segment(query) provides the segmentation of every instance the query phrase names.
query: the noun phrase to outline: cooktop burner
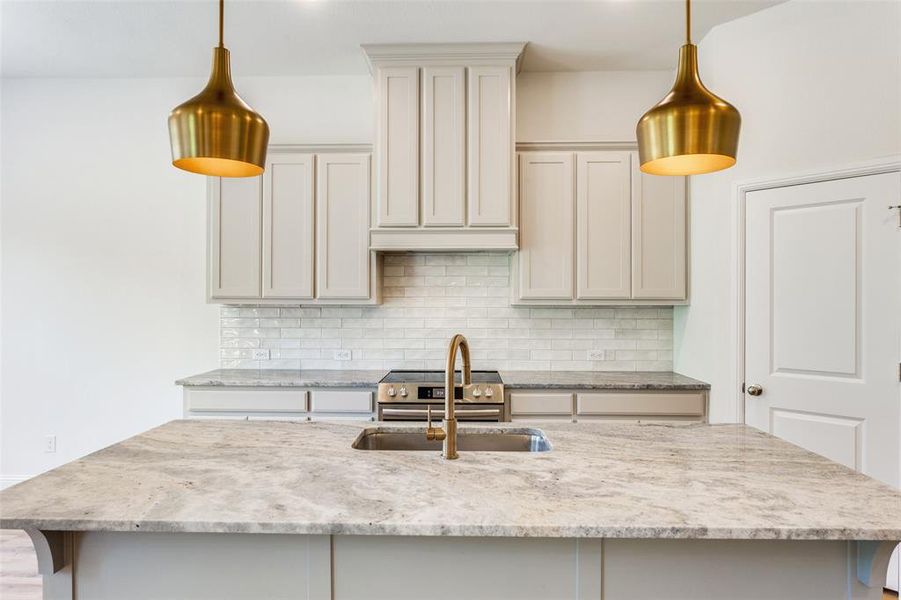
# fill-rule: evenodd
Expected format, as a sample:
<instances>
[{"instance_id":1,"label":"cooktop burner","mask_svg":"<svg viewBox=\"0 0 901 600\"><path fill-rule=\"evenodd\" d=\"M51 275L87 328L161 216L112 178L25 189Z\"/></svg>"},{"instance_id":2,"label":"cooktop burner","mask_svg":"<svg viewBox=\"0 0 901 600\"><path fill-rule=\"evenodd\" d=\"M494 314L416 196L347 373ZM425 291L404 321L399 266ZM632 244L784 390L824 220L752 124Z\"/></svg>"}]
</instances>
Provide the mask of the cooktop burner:
<instances>
[{"instance_id":1,"label":"cooktop burner","mask_svg":"<svg viewBox=\"0 0 901 600\"><path fill-rule=\"evenodd\" d=\"M403 383L414 384L443 384L446 372L442 371L391 370L379 383L394 383L399 384ZM472 383L501 384L502 380L497 371L480 371L472 370ZM455 371L455 382L460 385L462 381L462 375L461 371Z\"/></svg>"}]
</instances>

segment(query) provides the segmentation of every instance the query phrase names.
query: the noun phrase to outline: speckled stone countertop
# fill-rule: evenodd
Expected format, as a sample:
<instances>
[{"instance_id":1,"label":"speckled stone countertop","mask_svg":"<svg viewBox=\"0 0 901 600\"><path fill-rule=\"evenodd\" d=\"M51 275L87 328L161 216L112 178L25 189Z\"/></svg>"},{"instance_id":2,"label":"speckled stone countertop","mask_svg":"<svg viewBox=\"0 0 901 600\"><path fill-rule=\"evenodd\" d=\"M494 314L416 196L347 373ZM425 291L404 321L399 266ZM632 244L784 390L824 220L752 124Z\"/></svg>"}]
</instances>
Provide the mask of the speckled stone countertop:
<instances>
[{"instance_id":1,"label":"speckled stone countertop","mask_svg":"<svg viewBox=\"0 0 901 600\"><path fill-rule=\"evenodd\" d=\"M0 492L0 527L75 530L185 532L243 532L319 534L751 539L834 539L901 540L901 492L757 430L739 425L666 426L610 423L542 424L554 448L546 453L462 452L458 461L444 461L437 452L364 451L351 449L352 440L369 424L352 422L174 421ZM512 426L466 424L460 428L517 429Z\"/></svg>"},{"instance_id":2,"label":"speckled stone countertop","mask_svg":"<svg viewBox=\"0 0 901 600\"><path fill-rule=\"evenodd\" d=\"M388 370L298 370L266 369L218 369L212 371L184 378L176 381L176 385L189 386L280 387L356 387L375 388L380 380L385 376Z\"/></svg>"},{"instance_id":3,"label":"speckled stone countertop","mask_svg":"<svg viewBox=\"0 0 901 600\"><path fill-rule=\"evenodd\" d=\"M598 372L576 371L499 371L503 382L508 389L589 389L612 390L706 390L710 388L709 384L672 372ZM219 369L177 380L176 384L184 386L285 387L359 387L374 388L387 372L386 370L280 370L258 369Z\"/></svg>"},{"instance_id":4,"label":"speckled stone countertop","mask_svg":"<svg viewBox=\"0 0 901 600\"><path fill-rule=\"evenodd\" d=\"M555 371L500 371L501 378L506 388L511 389L587 389L610 390L710 390L710 384L673 372L623 372Z\"/></svg>"}]
</instances>

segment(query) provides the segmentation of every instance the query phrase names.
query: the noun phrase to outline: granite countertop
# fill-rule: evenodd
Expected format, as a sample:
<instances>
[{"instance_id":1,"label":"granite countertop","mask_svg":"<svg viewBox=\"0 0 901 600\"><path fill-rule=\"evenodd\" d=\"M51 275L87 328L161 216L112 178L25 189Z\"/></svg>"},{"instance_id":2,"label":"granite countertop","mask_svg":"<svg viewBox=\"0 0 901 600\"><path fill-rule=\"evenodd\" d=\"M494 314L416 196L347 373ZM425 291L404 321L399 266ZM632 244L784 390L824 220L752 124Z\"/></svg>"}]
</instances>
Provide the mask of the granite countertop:
<instances>
[{"instance_id":1,"label":"granite countertop","mask_svg":"<svg viewBox=\"0 0 901 600\"><path fill-rule=\"evenodd\" d=\"M610 372L575 371L499 371L506 388L511 389L590 389L613 390L710 390L710 384L670 371L662 372L628 372L624 371Z\"/></svg>"},{"instance_id":2,"label":"granite countertop","mask_svg":"<svg viewBox=\"0 0 901 600\"><path fill-rule=\"evenodd\" d=\"M618 390L706 390L710 388L709 384L672 372L599 372L577 371L499 371L503 382L508 389L595 389ZM184 386L284 387L357 387L374 388L387 372L386 370L283 370L261 369L219 369L177 380L176 384Z\"/></svg>"},{"instance_id":3,"label":"granite countertop","mask_svg":"<svg viewBox=\"0 0 901 600\"><path fill-rule=\"evenodd\" d=\"M0 527L63 530L465 536L756 539L828 539L901 540L901 494L890 487L753 428L740 425L669 426L609 423L542 424L554 447L549 453L462 453L457 461L444 461L437 452L388 452L352 450L351 443L367 423L220 421L173 421L0 492ZM511 426L465 424L460 428L521 429Z\"/></svg>"},{"instance_id":4,"label":"granite countertop","mask_svg":"<svg viewBox=\"0 0 901 600\"><path fill-rule=\"evenodd\" d=\"M183 386L275 387L339 387L350 388L354 387L375 388L380 380L387 374L387 370L298 370L276 369L217 369L204 373L180 379L174 383Z\"/></svg>"}]
</instances>

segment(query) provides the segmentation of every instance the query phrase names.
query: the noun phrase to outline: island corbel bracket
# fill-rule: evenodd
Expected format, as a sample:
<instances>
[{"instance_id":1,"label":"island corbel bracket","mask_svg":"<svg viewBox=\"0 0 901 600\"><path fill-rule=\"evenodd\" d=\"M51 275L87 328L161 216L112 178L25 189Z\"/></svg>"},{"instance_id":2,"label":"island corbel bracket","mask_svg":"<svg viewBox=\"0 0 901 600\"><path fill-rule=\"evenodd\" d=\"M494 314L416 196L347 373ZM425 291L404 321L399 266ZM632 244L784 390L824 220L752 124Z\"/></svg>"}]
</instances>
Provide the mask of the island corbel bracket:
<instances>
[{"instance_id":1,"label":"island corbel bracket","mask_svg":"<svg viewBox=\"0 0 901 600\"><path fill-rule=\"evenodd\" d=\"M893 551L898 542L882 541L855 541L856 548L857 576L858 580L866 586L871 588L878 587L885 587L888 565Z\"/></svg>"},{"instance_id":2,"label":"island corbel bracket","mask_svg":"<svg viewBox=\"0 0 901 600\"><path fill-rule=\"evenodd\" d=\"M72 578L74 558L75 541L75 533L70 531L64 531L42 530L29 528L25 530L33 542L38 562L38 571L43 577L43 599L48 600L73 600L73 582Z\"/></svg>"}]
</instances>

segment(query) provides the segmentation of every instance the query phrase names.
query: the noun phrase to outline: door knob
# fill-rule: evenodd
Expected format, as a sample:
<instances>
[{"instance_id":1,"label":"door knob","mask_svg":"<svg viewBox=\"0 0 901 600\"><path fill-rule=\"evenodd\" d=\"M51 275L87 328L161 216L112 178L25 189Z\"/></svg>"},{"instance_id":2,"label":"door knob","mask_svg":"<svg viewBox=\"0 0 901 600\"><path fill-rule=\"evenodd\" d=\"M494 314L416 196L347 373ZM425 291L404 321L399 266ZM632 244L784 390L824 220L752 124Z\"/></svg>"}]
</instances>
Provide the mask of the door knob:
<instances>
[{"instance_id":1,"label":"door knob","mask_svg":"<svg viewBox=\"0 0 901 600\"><path fill-rule=\"evenodd\" d=\"M760 396L763 392L763 388L759 385L753 384L747 387L747 393L752 396Z\"/></svg>"}]
</instances>

